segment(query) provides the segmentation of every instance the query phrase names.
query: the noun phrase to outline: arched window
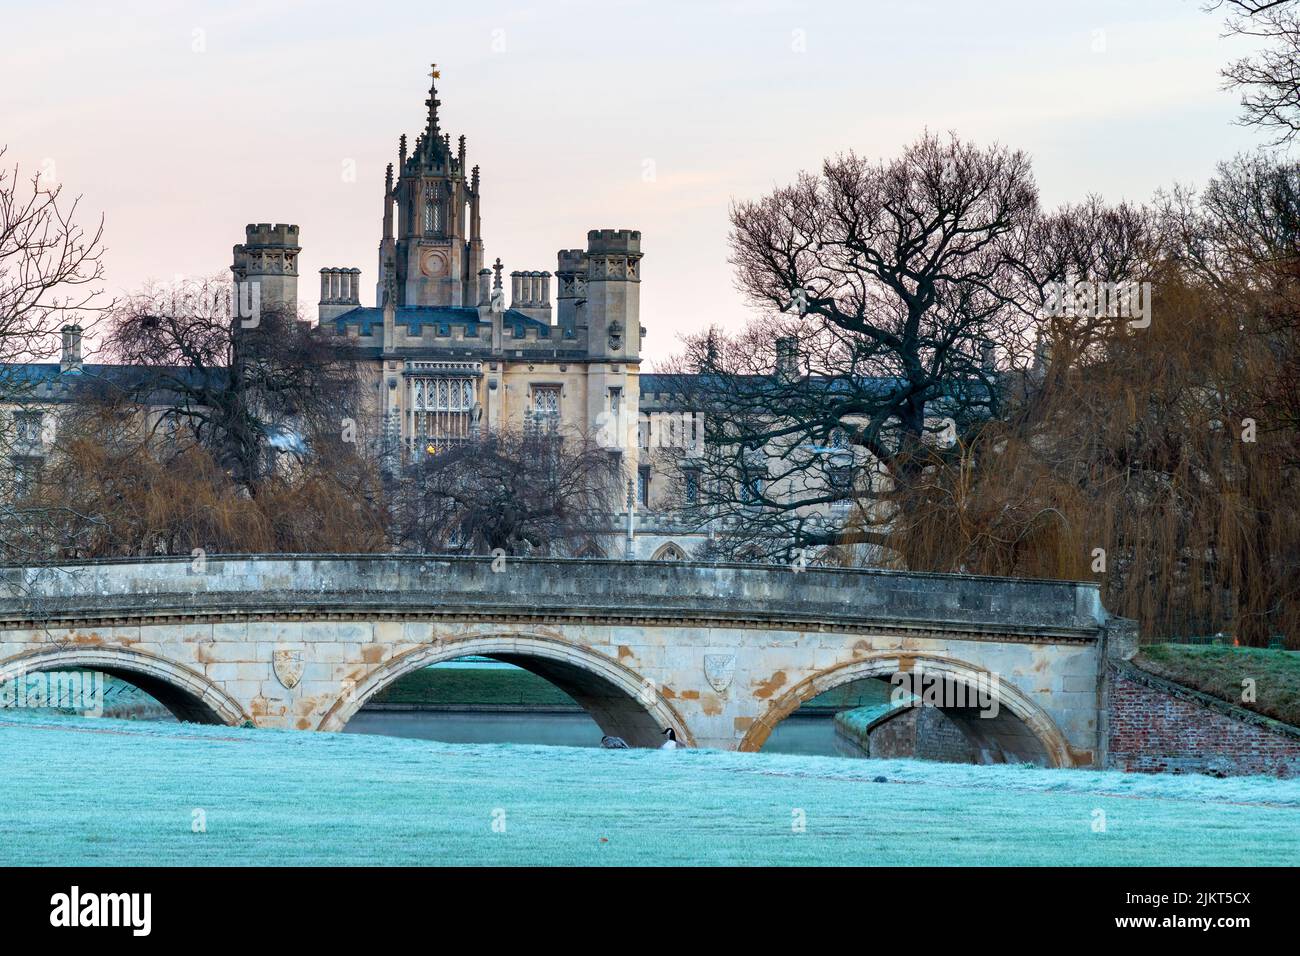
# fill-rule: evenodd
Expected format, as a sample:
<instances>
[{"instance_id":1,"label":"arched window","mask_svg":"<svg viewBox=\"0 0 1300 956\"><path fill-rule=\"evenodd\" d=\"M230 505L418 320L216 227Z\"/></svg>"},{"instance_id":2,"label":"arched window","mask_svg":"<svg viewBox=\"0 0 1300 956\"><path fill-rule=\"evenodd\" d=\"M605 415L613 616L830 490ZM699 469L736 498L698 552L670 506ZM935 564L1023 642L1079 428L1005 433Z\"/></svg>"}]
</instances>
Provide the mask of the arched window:
<instances>
[{"instance_id":1,"label":"arched window","mask_svg":"<svg viewBox=\"0 0 1300 956\"><path fill-rule=\"evenodd\" d=\"M438 207L431 195L425 198L424 215L424 230L426 234L432 234L437 232L439 228L439 214Z\"/></svg>"},{"instance_id":2,"label":"arched window","mask_svg":"<svg viewBox=\"0 0 1300 956\"><path fill-rule=\"evenodd\" d=\"M606 556L602 549L592 541L588 540L576 553L575 557L582 559L604 559Z\"/></svg>"},{"instance_id":3,"label":"arched window","mask_svg":"<svg viewBox=\"0 0 1300 956\"><path fill-rule=\"evenodd\" d=\"M661 547L654 555L652 560L659 561L683 561L687 559L685 552L676 544L670 542Z\"/></svg>"}]
</instances>

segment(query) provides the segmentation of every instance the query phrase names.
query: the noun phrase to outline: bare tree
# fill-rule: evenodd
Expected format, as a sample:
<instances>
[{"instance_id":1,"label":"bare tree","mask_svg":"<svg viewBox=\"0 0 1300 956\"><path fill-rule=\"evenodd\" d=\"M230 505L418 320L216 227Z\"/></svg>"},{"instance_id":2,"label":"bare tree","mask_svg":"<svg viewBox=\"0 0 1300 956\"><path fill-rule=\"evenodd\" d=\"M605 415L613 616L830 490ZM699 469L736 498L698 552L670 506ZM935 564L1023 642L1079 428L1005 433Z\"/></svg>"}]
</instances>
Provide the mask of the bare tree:
<instances>
[{"instance_id":1,"label":"bare tree","mask_svg":"<svg viewBox=\"0 0 1300 956\"><path fill-rule=\"evenodd\" d=\"M720 547L747 557L790 558L796 551L834 544L884 544L889 500L921 474L938 435L952 436L966 423L999 412L996 364L1021 362L1041 291L1027 272L1038 199L1027 156L1000 147L980 148L953 137L925 134L891 162L871 163L850 153L825 161L820 175L802 174L794 185L732 208L732 257L741 291L767 314L742 335L728 339L715 331L687 340L685 353L670 366L677 403L705 414L705 452L687 466L696 469L694 509L702 521L720 515L726 530ZM853 531L843 528L846 507L858 516Z\"/></svg>"},{"instance_id":2,"label":"bare tree","mask_svg":"<svg viewBox=\"0 0 1300 956\"><path fill-rule=\"evenodd\" d=\"M103 261L103 218L89 233L78 221L79 197L64 202L61 185L43 182L40 173L32 175L29 188L19 191L20 170L16 165L11 170L0 164L0 364L37 362L56 354L59 348L59 328L73 318L88 329L99 312L113 304L102 299ZM0 146L0 163L6 151Z\"/></svg>"},{"instance_id":3,"label":"bare tree","mask_svg":"<svg viewBox=\"0 0 1300 956\"><path fill-rule=\"evenodd\" d=\"M1229 34L1264 39L1268 45L1253 54L1235 60L1222 71L1228 86L1242 91L1242 123L1259 127L1275 135L1274 145L1289 144L1300 131L1300 20L1293 0L1227 0L1226 4L1212 4L1211 9L1226 7L1229 13L1227 24Z\"/></svg>"},{"instance_id":4,"label":"bare tree","mask_svg":"<svg viewBox=\"0 0 1300 956\"><path fill-rule=\"evenodd\" d=\"M616 458L584 436L551 433L538 429L492 431L421 459L406 470L395 493L396 535L401 548L433 553L490 553L499 548L508 554L570 554L588 537L609 533L621 475Z\"/></svg>"},{"instance_id":5,"label":"bare tree","mask_svg":"<svg viewBox=\"0 0 1300 956\"><path fill-rule=\"evenodd\" d=\"M279 308L262 308L256 317L241 317L232 305L232 284L214 278L171 289L150 289L127 300L110 318L105 350L128 370L101 385L114 401L125 399L159 411L152 425L182 449L192 440L210 450L220 465L250 494L257 494L258 481L267 474L273 446L301 454L312 441L334 442L350 420L355 421L359 364L349 341Z\"/></svg>"},{"instance_id":6,"label":"bare tree","mask_svg":"<svg viewBox=\"0 0 1300 956\"><path fill-rule=\"evenodd\" d=\"M103 219L88 231L79 221L79 198L64 200L61 186L47 181L37 172L23 187L19 166L4 167L4 148L0 146L0 401L11 411L39 403L41 388L49 384L39 363L59 353L61 326L75 324L85 331L94 327L101 310L113 304L102 296ZM37 511L27 497L28 486L18 480L29 472L14 461L44 440L44 426L38 426L39 435L25 434L27 421L39 420L35 415L0 415L0 548L16 546L24 528L52 521L52 515Z\"/></svg>"},{"instance_id":7,"label":"bare tree","mask_svg":"<svg viewBox=\"0 0 1300 956\"><path fill-rule=\"evenodd\" d=\"M1118 289L1150 279L1164 252L1155 213L1143 206L1126 203L1111 206L1094 194L1080 203L1066 204L1044 217L1033 238L1033 273L1044 289L1067 289L1067 297L1073 297L1077 288L1089 289L1083 307L1053 308L1046 301L1037 318L1036 360L1042 373L1075 366L1074 358L1095 356L1116 333L1122 333L1136 317L1129 313L1133 300L1119 301Z\"/></svg>"}]
</instances>

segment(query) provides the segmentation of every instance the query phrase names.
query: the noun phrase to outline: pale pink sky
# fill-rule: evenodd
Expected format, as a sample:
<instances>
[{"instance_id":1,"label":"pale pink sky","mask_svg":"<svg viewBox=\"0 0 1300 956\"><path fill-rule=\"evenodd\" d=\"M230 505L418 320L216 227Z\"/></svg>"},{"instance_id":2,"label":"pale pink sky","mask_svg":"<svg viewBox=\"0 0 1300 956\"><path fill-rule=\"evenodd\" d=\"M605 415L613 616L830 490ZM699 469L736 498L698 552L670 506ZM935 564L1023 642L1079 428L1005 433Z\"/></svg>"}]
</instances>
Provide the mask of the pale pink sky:
<instances>
[{"instance_id":1,"label":"pale pink sky","mask_svg":"<svg viewBox=\"0 0 1300 956\"><path fill-rule=\"evenodd\" d=\"M642 317L651 361L675 352L679 335L716 323L737 327L750 314L733 286L726 244L728 202L759 195L840 150L887 157L928 127L1028 150L1047 206L1099 192L1110 199L1146 199L1161 185L1204 182L1216 161L1258 144L1258 136L1233 125L1236 97L1221 90L1218 69L1243 48L1220 37L1221 21L1192 0L1023 0L890 2L586 2L520 3L140 2L51 2L5 11L5 51L0 63L0 141L27 172L43 167L106 219L108 277L113 290L224 270L247 222L294 222L302 228L300 300L314 316L321 266L359 266L365 304L373 302L384 166L396 157L398 134L422 128L430 62L437 60L443 129L468 138L469 161L482 166L484 236L488 261L500 255L507 269L554 270L556 249L582 246L589 228L636 228L643 232Z\"/></svg>"}]
</instances>

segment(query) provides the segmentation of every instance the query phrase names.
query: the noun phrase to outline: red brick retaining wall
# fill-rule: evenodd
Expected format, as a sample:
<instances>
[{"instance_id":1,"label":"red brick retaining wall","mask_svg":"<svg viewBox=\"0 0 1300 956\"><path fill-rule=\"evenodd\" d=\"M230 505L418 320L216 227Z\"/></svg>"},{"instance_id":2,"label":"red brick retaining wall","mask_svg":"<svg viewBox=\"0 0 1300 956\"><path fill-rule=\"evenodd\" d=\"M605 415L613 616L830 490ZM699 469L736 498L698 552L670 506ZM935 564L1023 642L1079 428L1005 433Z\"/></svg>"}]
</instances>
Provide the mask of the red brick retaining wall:
<instances>
[{"instance_id":1,"label":"red brick retaining wall","mask_svg":"<svg viewBox=\"0 0 1300 956\"><path fill-rule=\"evenodd\" d=\"M1112 662L1108 667L1107 711L1108 727L1107 767L1129 771L1203 773L1224 776L1260 774L1287 777L1300 776L1300 730L1142 671L1135 664Z\"/></svg>"}]
</instances>

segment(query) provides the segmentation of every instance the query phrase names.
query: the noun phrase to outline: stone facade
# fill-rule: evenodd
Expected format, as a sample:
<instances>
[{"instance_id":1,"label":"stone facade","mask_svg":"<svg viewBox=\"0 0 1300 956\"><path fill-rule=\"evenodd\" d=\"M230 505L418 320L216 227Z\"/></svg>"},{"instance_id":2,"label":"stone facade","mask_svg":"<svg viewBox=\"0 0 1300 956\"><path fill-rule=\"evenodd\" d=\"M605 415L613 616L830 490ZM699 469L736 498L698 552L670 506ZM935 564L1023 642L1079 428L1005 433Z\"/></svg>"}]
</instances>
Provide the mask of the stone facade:
<instances>
[{"instance_id":1,"label":"stone facade","mask_svg":"<svg viewBox=\"0 0 1300 956\"><path fill-rule=\"evenodd\" d=\"M483 178L479 166L470 166L466 139L443 132L435 81L428 92L426 122L410 150L400 136L396 164L388 166L383 185L374 305L362 303L363 269L349 264L322 268L316 319L321 327L355 342L361 366L362 410L350 429L356 442L393 469L489 430L539 428L592 437L609 451L621 473L623 492L611 503L608 531L573 545L574 556L676 561L698 552L723 523L704 529L679 517L699 472L683 470L678 488L678 460L702 448L703 420L695 410L678 408L667 376L641 373L644 329L639 308L644 250L639 230L603 228L588 230L585 247L557 249L555 270L512 270L508 282L500 259L488 266L482 218ZM25 481L57 450L60 406L76 402L79 384L89 379L130 377L130 367L82 365L65 344L65 361L27 367L18 378L39 384L16 404L0 395L0 435L32 433L10 448L9 465ZM231 267L242 309L256 297L258 307L300 313L298 283L302 236L296 223L249 223L233 252ZM848 516L848 501L831 506L833 521ZM157 420L157 410L144 409L142 426ZM867 463L861 473L877 475Z\"/></svg>"},{"instance_id":2,"label":"stone facade","mask_svg":"<svg viewBox=\"0 0 1300 956\"><path fill-rule=\"evenodd\" d=\"M190 719L336 731L378 691L407 673L443 660L479 654L523 666L556 684L588 710L604 730L639 746L656 745L669 725L694 746L756 751L779 722L817 695L856 680L924 672L963 687L995 676L999 711L980 728L1012 758L1062 766L1093 766L1099 753L1097 707L1105 616L1094 584L816 569L802 571L682 562L510 560L498 574L490 560L324 556L210 559L197 570L188 560L122 561L0 571L0 677L26 670L87 667L126 677Z\"/></svg>"},{"instance_id":3,"label":"stone facade","mask_svg":"<svg viewBox=\"0 0 1300 956\"><path fill-rule=\"evenodd\" d=\"M435 68L426 106L425 126L408 152L406 135L400 136L396 167L390 164L385 177L374 306L361 304L362 269L342 265L322 269L317 320L324 327L353 339L362 354L364 410L357 440L394 464L435 452L487 429L540 427L593 436L617 456L630 494L615 502L610 534L582 546L590 556L665 559L688 553L702 538L672 526L663 514L669 482L645 452L659 432L659 419L680 416L659 405L643 412L640 367L644 330L640 321L641 235L636 229L590 229L585 248L559 249L553 272L533 269L510 271L508 290L501 260L486 266L481 210L481 167L468 165L466 138L460 135L455 149L441 125ZM236 278L259 283L263 308L297 307L298 226L250 224L231 266ZM628 508L635 512L629 536Z\"/></svg>"}]
</instances>

